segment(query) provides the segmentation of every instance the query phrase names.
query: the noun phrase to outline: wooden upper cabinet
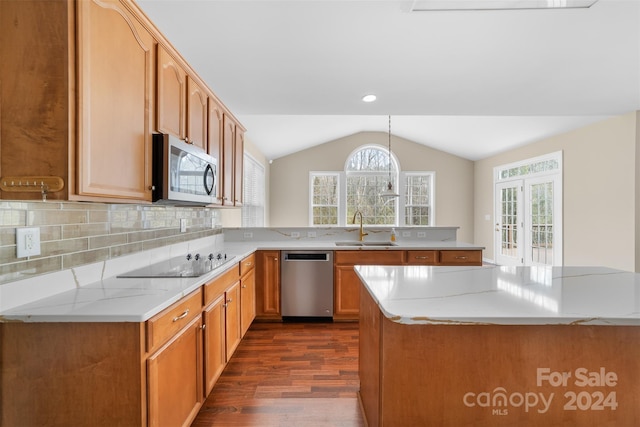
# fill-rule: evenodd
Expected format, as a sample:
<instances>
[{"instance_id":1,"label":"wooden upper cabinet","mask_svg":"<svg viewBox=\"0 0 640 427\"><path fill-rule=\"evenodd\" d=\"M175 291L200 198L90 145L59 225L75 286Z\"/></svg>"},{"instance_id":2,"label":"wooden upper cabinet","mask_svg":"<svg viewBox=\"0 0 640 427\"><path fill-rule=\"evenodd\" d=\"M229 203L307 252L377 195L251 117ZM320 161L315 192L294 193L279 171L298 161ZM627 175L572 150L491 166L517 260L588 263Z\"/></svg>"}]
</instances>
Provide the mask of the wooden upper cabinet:
<instances>
[{"instance_id":1,"label":"wooden upper cabinet","mask_svg":"<svg viewBox=\"0 0 640 427\"><path fill-rule=\"evenodd\" d=\"M186 95L187 87L186 73L183 68L166 50L162 45L158 45L157 54L157 99L156 103L157 123L157 130L161 133L173 135L181 139L185 138Z\"/></svg>"},{"instance_id":2,"label":"wooden upper cabinet","mask_svg":"<svg viewBox=\"0 0 640 427\"><path fill-rule=\"evenodd\" d=\"M150 113L153 103L155 39L140 23L124 4L115 0L77 1L78 31L78 91L79 97L78 114L79 118L77 164L77 193L82 196L112 197L118 199L151 200L151 154Z\"/></svg>"},{"instance_id":3,"label":"wooden upper cabinet","mask_svg":"<svg viewBox=\"0 0 640 427\"><path fill-rule=\"evenodd\" d=\"M199 147L207 152L207 128L208 106L208 96L204 89L194 81L191 77L187 76L187 135L184 141Z\"/></svg>"},{"instance_id":4,"label":"wooden upper cabinet","mask_svg":"<svg viewBox=\"0 0 640 427\"><path fill-rule=\"evenodd\" d=\"M223 121L224 113L221 105L212 97L210 96L208 106L208 124L207 128L208 134L208 151L209 155L217 159L217 180L216 203L221 205L222 201L223 189L222 185L223 179Z\"/></svg>"},{"instance_id":5,"label":"wooden upper cabinet","mask_svg":"<svg viewBox=\"0 0 640 427\"><path fill-rule=\"evenodd\" d=\"M242 206L243 202L243 178L244 146L244 132L240 126L236 126L235 135L234 158L234 206Z\"/></svg>"},{"instance_id":6,"label":"wooden upper cabinet","mask_svg":"<svg viewBox=\"0 0 640 427\"><path fill-rule=\"evenodd\" d=\"M236 130L236 123L228 115L224 115L223 120L224 127L223 130L223 175L222 173L223 189L222 196L223 200L222 204L232 206L234 205L234 171L235 157L234 153Z\"/></svg>"}]
</instances>

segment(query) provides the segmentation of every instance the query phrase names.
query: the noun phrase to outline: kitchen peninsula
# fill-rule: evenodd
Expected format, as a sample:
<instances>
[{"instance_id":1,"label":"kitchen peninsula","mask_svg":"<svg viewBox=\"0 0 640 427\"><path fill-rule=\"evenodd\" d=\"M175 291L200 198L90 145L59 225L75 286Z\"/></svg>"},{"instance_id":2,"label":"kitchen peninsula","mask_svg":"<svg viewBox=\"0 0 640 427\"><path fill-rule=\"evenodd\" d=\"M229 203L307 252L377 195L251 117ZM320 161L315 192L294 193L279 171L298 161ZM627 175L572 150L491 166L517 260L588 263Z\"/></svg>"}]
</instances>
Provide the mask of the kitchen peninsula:
<instances>
[{"instance_id":1,"label":"kitchen peninsula","mask_svg":"<svg viewBox=\"0 0 640 427\"><path fill-rule=\"evenodd\" d=\"M640 274L597 267L497 267L357 266L356 270L362 281L360 319L360 396L369 426L425 425L452 426L638 426L640 422Z\"/></svg>"}]
</instances>

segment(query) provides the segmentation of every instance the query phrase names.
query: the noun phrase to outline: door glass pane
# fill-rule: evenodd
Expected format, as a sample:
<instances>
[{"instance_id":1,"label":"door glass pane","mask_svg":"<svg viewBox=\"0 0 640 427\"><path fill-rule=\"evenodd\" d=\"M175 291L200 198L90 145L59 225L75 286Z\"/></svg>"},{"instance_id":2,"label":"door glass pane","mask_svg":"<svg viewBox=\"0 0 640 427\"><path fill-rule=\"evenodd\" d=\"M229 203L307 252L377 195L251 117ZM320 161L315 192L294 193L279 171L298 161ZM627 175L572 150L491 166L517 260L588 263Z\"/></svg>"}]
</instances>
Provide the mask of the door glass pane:
<instances>
[{"instance_id":1,"label":"door glass pane","mask_svg":"<svg viewBox=\"0 0 640 427\"><path fill-rule=\"evenodd\" d=\"M511 187L501 189L502 210L501 217L501 244L500 251L503 256L517 257L518 240L517 229L517 187Z\"/></svg>"},{"instance_id":2,"label":"door glass pane","mask_svg":"<svg viewBox=\"0 0 640 427\"><path fill-rule=\"evenodd\" d=\"M531 204L530 208L531 214L530 247L531 263L553 265L553 182L548 182L544 183L531 185Z\"/></svg>"}]
</instances>

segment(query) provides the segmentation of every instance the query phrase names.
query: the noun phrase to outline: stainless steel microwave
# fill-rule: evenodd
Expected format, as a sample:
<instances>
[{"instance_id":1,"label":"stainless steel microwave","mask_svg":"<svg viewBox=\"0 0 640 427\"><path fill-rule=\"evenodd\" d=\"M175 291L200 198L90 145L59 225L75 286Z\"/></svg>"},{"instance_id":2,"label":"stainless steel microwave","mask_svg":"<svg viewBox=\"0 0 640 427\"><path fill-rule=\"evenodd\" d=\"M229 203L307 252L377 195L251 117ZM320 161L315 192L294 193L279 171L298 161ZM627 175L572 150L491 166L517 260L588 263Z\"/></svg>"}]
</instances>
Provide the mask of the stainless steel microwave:
<instances>
[{"instance_id":1,"label":"stainless steel microwave","mask_svg":"<svg viewBox=\"0 0 640 427\"><path fill-rule=\"evenodd\" d=\"M184 142L173 136L164 134L153 134L153 199L154 203L181 205L197 205L202 206L215 203L217 196L217 170L218 163L217 159L209 155L200 149Z\"/></svg>"}]
</instances>

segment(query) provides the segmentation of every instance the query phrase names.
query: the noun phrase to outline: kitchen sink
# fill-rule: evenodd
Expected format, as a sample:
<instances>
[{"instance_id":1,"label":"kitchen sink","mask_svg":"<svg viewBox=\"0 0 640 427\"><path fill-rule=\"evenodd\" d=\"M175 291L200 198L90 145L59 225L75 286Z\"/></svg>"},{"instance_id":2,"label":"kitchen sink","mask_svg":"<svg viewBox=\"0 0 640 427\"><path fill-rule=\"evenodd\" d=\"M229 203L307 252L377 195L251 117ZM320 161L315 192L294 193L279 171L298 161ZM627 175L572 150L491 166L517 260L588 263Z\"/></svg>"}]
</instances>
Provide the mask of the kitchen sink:
<instances>
[{"instance_id":1,"label":"kitchen sink","mask_svg":"<svg viewBox=\"0 0 640 427\"><path fill-rule=\"evenodd\" d=\"M397 246L397 243L391 242L371 242L349 241L345 241L343 242L335 242L336 247L337 246L357 246L376 247L376 246L380 247L384 247Z\"/></svg>"}]
</instances>

